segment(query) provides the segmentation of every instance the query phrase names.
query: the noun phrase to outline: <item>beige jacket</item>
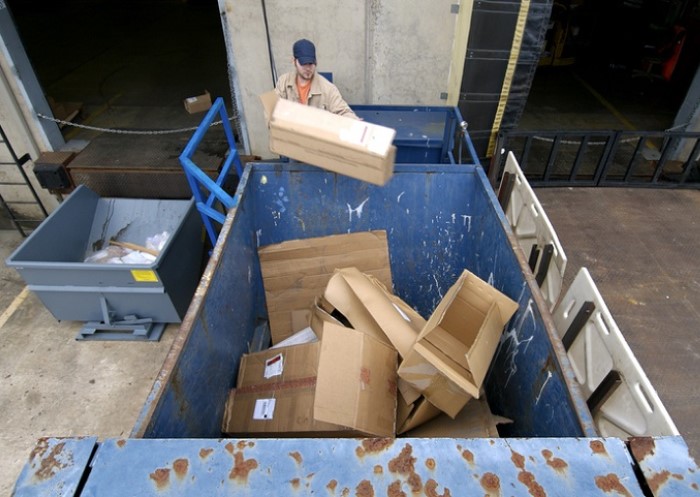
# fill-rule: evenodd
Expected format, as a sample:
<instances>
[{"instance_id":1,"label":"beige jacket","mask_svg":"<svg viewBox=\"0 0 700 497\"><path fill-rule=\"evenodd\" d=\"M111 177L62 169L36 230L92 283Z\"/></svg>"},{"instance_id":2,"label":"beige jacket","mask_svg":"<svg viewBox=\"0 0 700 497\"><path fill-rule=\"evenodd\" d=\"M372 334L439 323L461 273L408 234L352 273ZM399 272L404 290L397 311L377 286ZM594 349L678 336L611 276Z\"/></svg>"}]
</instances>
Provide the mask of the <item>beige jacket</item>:
<instances>
[{"instance_id":1,"label":"beige jacket","mask_svg":"<svg viewBox=\"0 0 700 497\"><path fill-rule=\"evenodd\" d=\"M324 109L336 114L359 119L342 97L336 86L320 74L316 73L311 82L311 86L308 99L308 105L314 107ZM283 74L279 79L275 89L279 97L284 99L293 101L298 103L300 100L297 90L296 83L296 71Z\"/></svg>"}]
</instances>

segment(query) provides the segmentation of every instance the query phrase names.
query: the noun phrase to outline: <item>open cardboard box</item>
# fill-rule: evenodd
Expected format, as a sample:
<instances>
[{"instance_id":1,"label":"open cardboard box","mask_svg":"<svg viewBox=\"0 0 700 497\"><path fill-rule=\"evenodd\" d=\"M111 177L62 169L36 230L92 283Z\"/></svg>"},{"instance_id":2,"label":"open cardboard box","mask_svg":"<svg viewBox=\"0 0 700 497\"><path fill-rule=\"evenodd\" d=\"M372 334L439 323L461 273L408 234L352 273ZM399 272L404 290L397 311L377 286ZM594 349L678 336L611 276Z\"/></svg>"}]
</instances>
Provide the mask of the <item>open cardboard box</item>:
<instances>
[{"instance_id":1,"label":"open cardboard box","mask_svg":"<svg viewBox=\"0 0 700 497\"><path fill-rule=\"evenodd\" d=\"M274 90L260 95L269 125L270 138L269 145L272 152L334 172L379 185L384 185L392 176L396 153L396 147L392 144L396 134L394 129L339 115L317 108L279 98Z\"/></svg>"},{"instance_id":2,"label":"open cardboard box","mask_svg":"<svg viewBox=\"0 0 700 497\"><path fill-rule=\"evenodd\" d=\"M498 344L504 327L518 308L518 304L466 269L440 302L420 334L410 353L405 357L399 368L399 376L418 390L434 405L454 418L472 397L477 398Z\"/></svg>"},{"instance_id":3,"label":"open cardboard box","mask_svg":"<svg viewBox=\"0 0 700 497\"><path fill-rule=\"evenodd\" d=\"M323 327L323 337L321 341L289 347L277 348L243 356L240 366L237 388L231 391L226 406L222 430L226 435L285 436L362 436L394 437L396 426L397 392L396 385L397 354L395 350L364 333L326 322Z\"/></svg>"}]
</instances>

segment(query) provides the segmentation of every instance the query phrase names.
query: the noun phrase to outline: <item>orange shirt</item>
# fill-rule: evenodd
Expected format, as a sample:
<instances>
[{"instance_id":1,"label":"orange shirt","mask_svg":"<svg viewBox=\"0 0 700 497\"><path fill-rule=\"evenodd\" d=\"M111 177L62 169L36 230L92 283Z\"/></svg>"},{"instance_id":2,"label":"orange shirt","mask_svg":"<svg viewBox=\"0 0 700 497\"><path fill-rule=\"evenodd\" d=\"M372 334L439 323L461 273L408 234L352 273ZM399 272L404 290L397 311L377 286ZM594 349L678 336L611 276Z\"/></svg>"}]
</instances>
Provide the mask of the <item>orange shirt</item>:
<instances>
[{"instance_id":1,"label":"orange shirt","mask_svg":"<svg viewBox=\"0 0 700 497\"><path fill-rule=\"evenodd\" d=\"M297 80L297 85L296 83L298 93L300 98L300 102L305 105L309 104L308 103L308 96L310 91L311 85L311 81L307 81L306 85L301 86Z\"/></svg>"}]
</instances>

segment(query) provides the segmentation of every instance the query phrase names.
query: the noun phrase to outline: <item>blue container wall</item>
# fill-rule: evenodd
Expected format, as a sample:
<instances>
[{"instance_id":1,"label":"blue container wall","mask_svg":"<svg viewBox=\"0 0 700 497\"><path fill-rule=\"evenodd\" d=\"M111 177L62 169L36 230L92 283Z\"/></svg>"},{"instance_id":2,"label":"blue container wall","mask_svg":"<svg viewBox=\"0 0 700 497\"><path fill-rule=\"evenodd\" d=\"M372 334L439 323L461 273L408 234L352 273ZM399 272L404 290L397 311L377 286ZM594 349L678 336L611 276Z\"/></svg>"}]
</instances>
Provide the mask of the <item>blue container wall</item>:
<instances>
[{"instance_id":1,"label":"blue container wall","mask_svg":"<svg viewBox=\"0 0 700 497\"><path fill-rule=\"evenodd\" d=\"M508 325L487 382L487 394L493 411L515 421L508 429L511 436L573 436L594 435L591 418L579 393L568 391L564 377L570 375L570 368L563 372L518 260L509 242L507 223L481 168L470 166L429 165L396 166L394 178L381 188L301 164L258 164L247 170L239 186L238 207L228 218L222 234L226 242L218 243L178 338L132 435L162 438L197 437L218 438L226 395L233 385L241 353L245 353L256 324L266 313L256 247L291 239L379 229L387 230L395 292L427 318L465 267L520 303L520 309Z\"/></svg>"}]
</instances>

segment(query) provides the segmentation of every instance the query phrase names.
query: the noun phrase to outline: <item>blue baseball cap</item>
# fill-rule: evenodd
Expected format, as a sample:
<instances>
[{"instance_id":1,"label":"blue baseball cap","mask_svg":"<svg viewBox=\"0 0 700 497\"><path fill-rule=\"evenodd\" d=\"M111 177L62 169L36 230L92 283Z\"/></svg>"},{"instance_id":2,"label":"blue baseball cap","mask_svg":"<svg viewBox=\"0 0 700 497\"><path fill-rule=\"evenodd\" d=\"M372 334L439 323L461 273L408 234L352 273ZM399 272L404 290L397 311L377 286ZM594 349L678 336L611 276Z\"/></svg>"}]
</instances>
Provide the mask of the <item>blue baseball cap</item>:
<instances>
[{"instance_id":1,"label":"blue baseball cap","mask_svg":"<svg viewBox=\"0 0 700 497\"><path fill-rule=\"evenodd\" d=\"M294 43L293 48L293 52L294 58L298 60L301 65L312 64L316 64L316 53L314 44L310 41L306 39L300 39Z\"/></svg>"}]
</instances>

